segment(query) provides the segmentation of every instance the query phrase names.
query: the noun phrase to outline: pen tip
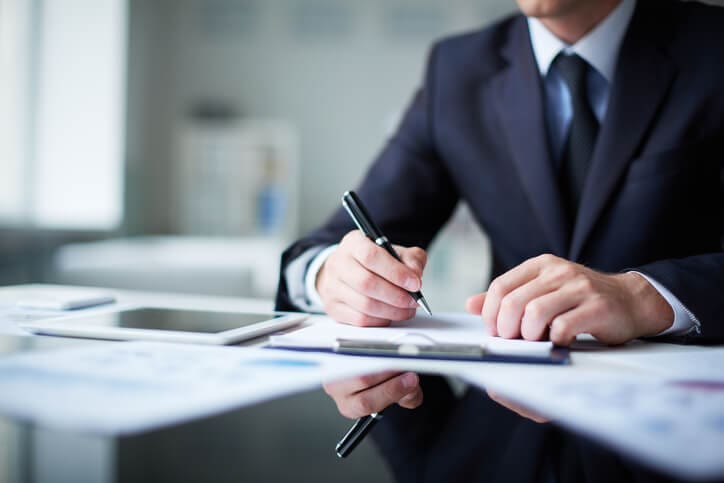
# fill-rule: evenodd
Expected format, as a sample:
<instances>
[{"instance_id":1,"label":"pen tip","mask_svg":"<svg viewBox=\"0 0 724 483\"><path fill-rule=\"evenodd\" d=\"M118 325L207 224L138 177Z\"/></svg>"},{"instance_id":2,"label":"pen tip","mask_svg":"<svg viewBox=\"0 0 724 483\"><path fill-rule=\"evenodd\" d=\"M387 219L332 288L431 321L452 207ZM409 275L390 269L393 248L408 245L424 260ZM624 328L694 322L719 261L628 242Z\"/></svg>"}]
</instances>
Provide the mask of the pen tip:
<instances>
[{"instance_id":1,"label":"pen tip","mask_svg":"<svg viewBox=\"0 0 724 483\"><path fill-rule=\"evenodd\" d=\"M420 297L417 301L418 305L423 308L423 310L428 314L426 315L432 316L432 313L424 297Z\"/></svg>"}]
</instances>

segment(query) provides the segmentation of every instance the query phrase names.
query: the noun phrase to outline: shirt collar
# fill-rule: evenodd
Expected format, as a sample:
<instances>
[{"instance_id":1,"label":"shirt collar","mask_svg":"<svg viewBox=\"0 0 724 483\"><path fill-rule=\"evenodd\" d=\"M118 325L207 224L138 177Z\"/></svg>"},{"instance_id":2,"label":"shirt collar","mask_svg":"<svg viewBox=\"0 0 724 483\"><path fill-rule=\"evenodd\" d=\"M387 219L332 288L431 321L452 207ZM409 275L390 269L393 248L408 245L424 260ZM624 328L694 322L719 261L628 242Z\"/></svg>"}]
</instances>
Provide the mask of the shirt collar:
<instances>
[{"instance_id":1,"label":"shirt collar","mask_svg":"<svg viewBox=\"0 0 724 483\"><path fill-rule=\"evenodd\" d=\"M576 53L585 60L593 67L610 83L614 77L617 57L624 36L634 12L637 0L623 0L602 22L573 45L566 44L547 29L539 19L531 17L527 18L532 45L538 67L542 76L546 76L555 57L562 51L569 53Z\"/></svg>"}]
</instances>

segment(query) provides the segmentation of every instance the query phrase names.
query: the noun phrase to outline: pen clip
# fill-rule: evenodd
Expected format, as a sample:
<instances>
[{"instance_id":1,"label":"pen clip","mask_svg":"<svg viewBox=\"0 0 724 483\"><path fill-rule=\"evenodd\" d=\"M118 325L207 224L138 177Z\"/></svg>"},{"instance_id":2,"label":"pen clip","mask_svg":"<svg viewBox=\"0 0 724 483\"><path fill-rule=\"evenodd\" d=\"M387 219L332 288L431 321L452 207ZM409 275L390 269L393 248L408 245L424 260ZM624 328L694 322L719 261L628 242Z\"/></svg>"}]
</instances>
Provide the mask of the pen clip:
<instances>
[{"instance_id":1,"label":"pen clip","mask_svg":"<svg viewBox=\"0 0 724 483\"><path fill-rule=\"evenodd\" d=\"M359 198L354 191L350 190L344 193L342 197L342 203L344 207L350 215L356 225L363 233L374 241L383 236L381 231L372 219L372 218Z\"/></svg>"}]
</instances>

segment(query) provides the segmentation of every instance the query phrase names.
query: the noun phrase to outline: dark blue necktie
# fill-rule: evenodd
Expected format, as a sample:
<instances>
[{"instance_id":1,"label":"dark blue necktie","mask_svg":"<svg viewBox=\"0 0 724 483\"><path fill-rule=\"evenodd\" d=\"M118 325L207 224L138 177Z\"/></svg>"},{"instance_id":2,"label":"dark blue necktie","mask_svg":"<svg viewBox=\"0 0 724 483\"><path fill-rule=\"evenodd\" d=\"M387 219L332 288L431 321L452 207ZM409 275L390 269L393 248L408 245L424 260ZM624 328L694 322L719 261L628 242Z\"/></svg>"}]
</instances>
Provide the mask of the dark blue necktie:
<instances>
[{"instance_id":1,"label":"dark blue necktie","mask_svg":"<svg viewBox=\"0 0 724 483\"><path fill-rule=\"evenodd\" d=\"M574 221L580 201L585 180L599 129L599 124L590 104L588 95L586 78L589 67L588 63L576 54L569 55L560 53L556 59L556 65L570 92L573 114L568 136L565 143L560 168L560 178L565 206L571 221Z\"/></svg>"}]
</instances>

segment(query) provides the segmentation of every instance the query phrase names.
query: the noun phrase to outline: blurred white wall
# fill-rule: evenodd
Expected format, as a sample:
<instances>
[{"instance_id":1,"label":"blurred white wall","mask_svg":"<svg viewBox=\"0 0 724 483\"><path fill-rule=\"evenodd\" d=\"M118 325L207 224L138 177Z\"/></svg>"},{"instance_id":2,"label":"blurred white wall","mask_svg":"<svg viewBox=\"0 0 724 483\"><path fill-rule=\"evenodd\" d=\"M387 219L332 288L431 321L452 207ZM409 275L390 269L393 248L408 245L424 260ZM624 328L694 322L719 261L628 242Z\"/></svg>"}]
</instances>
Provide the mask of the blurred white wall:
<instances>
[{"instance_id":1,"label":"blurred white wall","mask_svg":"<svg viewBox=\"0 0 724 483\"><path fill-rule=\"evenodd\" d=\"M174 168L173 149L175 127L199 100L226 100L246 116L289 120L298 127L301 139L300 232L306 232L322 221L338 204L340 192L354 185L382 146L390 128L420 82L425 56L432 41L444 35L476 27L515 10L514 0L450 0L446 2L427 0L371 0L364 2L336 0L131 0L130 16L129 117L129 167L128 226L132 233L171 231L168 173Z\"/></svg>"}]
</instances>

